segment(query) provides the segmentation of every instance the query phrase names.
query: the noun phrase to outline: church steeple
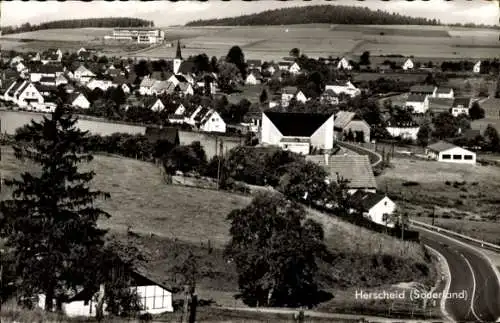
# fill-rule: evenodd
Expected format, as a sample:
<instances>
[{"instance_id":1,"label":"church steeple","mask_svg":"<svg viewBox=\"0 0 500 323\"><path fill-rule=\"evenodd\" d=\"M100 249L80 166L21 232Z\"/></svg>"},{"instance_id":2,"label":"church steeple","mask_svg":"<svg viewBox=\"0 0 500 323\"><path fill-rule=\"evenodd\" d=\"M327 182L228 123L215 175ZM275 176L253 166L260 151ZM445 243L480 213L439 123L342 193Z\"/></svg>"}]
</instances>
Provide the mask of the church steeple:
<instances>
[{"instance_id":1,"label":"church steeple","mask_svg":"<svg viewBox=\"0 0 500 323\"><path fill-rule=\"evenodd\" d=\"M177 44L176 57L174 58L182 60L181 49L180 44L180 40L178 40Z\"/></svg>"}]
</instances>

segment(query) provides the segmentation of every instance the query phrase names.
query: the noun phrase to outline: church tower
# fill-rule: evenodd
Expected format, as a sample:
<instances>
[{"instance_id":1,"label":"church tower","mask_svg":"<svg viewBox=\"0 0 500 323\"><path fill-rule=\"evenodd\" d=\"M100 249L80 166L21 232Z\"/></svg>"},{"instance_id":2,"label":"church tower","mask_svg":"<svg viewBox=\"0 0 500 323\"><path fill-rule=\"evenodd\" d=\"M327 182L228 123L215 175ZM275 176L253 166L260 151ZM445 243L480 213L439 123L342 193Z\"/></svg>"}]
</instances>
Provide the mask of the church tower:
<instances>
[{"instance_id":1,"label":"church tower","mask_svg":"<svg viewBox=\"0 0 500 323\"><path fill-rule=\"evenodd\" d=\"M173 70L174 74L178 74L179 69L183 61L181 53L180 40L178 40L177 45L176 56L173 61Z\"/></svg>"}]
</instances>

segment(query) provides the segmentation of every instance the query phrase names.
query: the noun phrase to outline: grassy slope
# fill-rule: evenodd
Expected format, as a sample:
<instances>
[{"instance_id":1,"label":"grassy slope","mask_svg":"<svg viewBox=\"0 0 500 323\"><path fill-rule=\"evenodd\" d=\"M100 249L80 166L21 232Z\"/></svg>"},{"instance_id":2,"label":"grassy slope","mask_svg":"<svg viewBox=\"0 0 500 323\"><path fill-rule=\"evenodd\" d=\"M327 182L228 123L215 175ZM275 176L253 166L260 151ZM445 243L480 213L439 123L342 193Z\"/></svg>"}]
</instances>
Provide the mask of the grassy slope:
<instances>
[{"instance_id":1,"label":"grassy slope","mask_svg":"<svg viewBox=\"0 0 500 323\"><path fill-rule=\"evenodd\" d=\"M166 185L162 182L159 169L153 165L131 159L97 156L90 166L96 173L95 184L98 188L111 193L112 199L99 202L113 216L109 219L103 220L100 225L110 228L112 233L119 239L128 240L138 246L150 260L148 267L157 276L167 283L174 283L175 278L171 274L171 268L188 249L209 262L213 275L205 277L199 282L199 290L201 298L214 298L218 303L232 306L241 304L234 300L233 296L237 289L237 279L234 267L225 263L222 257L222 246L229 240L228 231L229 225L225 219L227 214L234 208L243 207L250 202L250 198L228 193ZM330 250L338 252L339 256L333 264L321 263L321 286L328 290L367 287L374 287L384 283L390 284L415 279L425 279L416 264L426 262L422 249L416 244L404 243L381 234L375 233L314 211L310 211L308 216L322 223L325 229L326 242ZM0 166L4 177L16 176L21 170L33 168L14 159L8 148L3 148L2 160ZM393 263L383 263L372 258L386 254L396 257ZM136 234L126 235L128 225ZM6 197L8 193L5 189L2 193L2 198ZM354 299L354 292L348 294Z\"/></svg>"}]
</instances>

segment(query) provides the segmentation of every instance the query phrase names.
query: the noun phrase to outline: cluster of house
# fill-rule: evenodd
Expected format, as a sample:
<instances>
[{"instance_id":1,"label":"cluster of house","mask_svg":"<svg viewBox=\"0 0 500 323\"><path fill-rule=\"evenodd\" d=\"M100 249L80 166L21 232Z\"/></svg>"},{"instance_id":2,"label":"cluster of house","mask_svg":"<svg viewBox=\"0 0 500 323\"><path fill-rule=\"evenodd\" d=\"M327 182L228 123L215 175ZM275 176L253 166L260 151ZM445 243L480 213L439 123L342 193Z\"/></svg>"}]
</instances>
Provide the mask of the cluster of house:
<instances>
[{"instance_id":1,"label":"cluster of house","mask_svg":"<svg viewBox=\"0 0 500 323\"><path fill-rule=\"evenodd\" d=\"M352 127L367 130L366 123L362 120L354 118L354 114L349 112L340 112L335 115L329 114L290 113L274 112L262 112L262 123L260 135L260 141L262 146L277 146L284 150L288 150L305 155L307 160L315 163L321 166L326 170L328 175L325 181L336 182L340 179L347 180L348 191L355 203L357 210L362 212L366 217L377 224L394 228L395 222L390 220L397 206L386 195L377 192L377 185L371 164L368 156L359 154L334 146L334 140L348 128ZM335 126L337 120L339 125Z\"/></svg>"},{"instance_id":2,"label":"cluster of house","mask_svg":"<svg viewBox=\"0 0 500 323\"><path fill-rule=\"evenodd\" d=\"M4 101L11 102L14 106L31 111L44 112L51 112L55 110L59 90L63 85L67 95L67 104L80 109L86 109L90 108L90 103L83 93L75 89L85 87L91 90L99 89L105 91L111 88L121 87L128 99L123 108L128 109L131 105L147 107L155 111L163 111L168 104L155 97L165 94L177 93L181 96L193 95L196 88L201 88L214 94L216 90L215 82L217 75L213 73L195 76L191 73L192 69L192 63L182 59L180 47L178 43L177 54L173 61L174 73L156 71L144 77L138 86L134 85L136 77L131 65L121 68L117 67L113 64L100 64L92 63L85 66L84 62L89 58L89 52L83 48L77 51L78 61L73 62L72 68L68 69L61 64L62 54L60 50L49 50L45 53L27 57L17 56L10 60L10 70L3 71L2 76L3 92L0 97ZM175 124L186 124L199 127L203 131L226 132L226 123L214 109L198 106L191 108L185 108L181 105L174 111L169 111L169 121ZM134 92L138 92L141 97L134 96Z\"/></svg>"},{"instance_id":3,"label":"cluster of house","mask_svg":"<svg viewBox=\"0 0 500 323\"><path fill-rule=\"evenodd\" d=\"M405 104L405 108L411 108L415 114L423 114L430 110L434 113L451 112L455 116L462 114L468 115L471 107L474 101L473 97L456 97L453 88L447 87L440 87L429 85L416 85L411 88Z\"/></svg>"}]
</instances>

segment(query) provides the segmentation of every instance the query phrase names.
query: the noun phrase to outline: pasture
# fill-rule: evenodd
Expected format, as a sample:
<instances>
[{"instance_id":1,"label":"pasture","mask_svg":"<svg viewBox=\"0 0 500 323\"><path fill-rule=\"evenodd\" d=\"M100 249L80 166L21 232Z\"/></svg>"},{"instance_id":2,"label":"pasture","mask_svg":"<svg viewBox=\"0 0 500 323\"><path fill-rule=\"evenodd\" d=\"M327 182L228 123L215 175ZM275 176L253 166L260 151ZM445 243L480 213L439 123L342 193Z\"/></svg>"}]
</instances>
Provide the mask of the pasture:
<instances>
[{"instance_id":1,"label":"pasture","mask_svg":"<svg viewBox=\"0 0 500 323\"><path fill-rule=\"evenodd\" d=\"M97 173L92 185L111 194L111 199L96 203L111 214L111 218L100 220L99 225L110 230L112 237L137 246L149 261L146 265L151 272L171 283L176 282L171 268L179 263L189 250L200 257L203 268L210 269L211 275L201 277L197 288L202 299L213 299L219 304L230 306L242 306L241 302L232 298L237 290L237 277L234 266L226 263L222 256L223 247L229 240L227 215L232 209L245 207L250 201L250 197L232 194L225 192L199 189L164 184L159 167L131 159L97 155L91 164L85 165L85 169L92 169ZM374 289L381 285L415 280L428 282L433 276L433 271L423 274L422 264L427 262L421 246L369 231L338 219L309 209L307 216L321 223L325 231L325 242L328 249L341 255L334 263L321 262L321 287L336 293L335 289L359 287L360 277L364 277L363 282L364 287ZM5 178L17 176L23 171L37 172L35 166L15 160L9 147L2 147L2 158L0 162L0 170ZM391 256L395 266L385 267L379 260L382 255ZM2 199L8 198L10 192L6 189L1 192ZM356 301L350 292L352 303Z\"/></svg>"},{"instance_id":2,"label":"pasture","mask_svg":"<svg viewBox=\"0 0 500 323\"><path fill-rule=\"evenodd\" d=\"M373 56L395 54L418 57L448 59L497 57L499 52L498 31L436 26L385 26L313 24L313 25L209 27L164 27L167 43L180 39L185 47L182 52L187 56L205 53L210 56L219 57L226 54L233 45L241 46L247 59L279 60L288 55L290 49L297 47L310 57L321 57L350 55L357 56L366 51L370 51ZM59 41L78 42L82 45L94 43L111 31L107 28L99 29L86 28L82 29L49 30L11 35L6 35L3 39L35 39L47 41ZM141 53L141 57L174 57L176 47L160 46ZM14 47L11 40L8 47ZM121 51L124 56L126 51Z\"/></svg>"},{"instance_id":3,"label":"pasture","mask_svg":"<svg viewBox=\"0 0 500 323\"><path fill-rule=\"evenodd\" d=\"M386 190L391 198L394 198L401 208L413 216L429 216L436 207L438 211L437 216L451 216L460 218L477 217L484 219L494 219L498 214L498 209L500 202L498 195L500 188L500 167L495 166L465 165L405 158L396 158L391 158L392 167L387 169L376 179L381 190ZM412 181L414 185L407 185Z\"/></svg>"}]
</instances>

